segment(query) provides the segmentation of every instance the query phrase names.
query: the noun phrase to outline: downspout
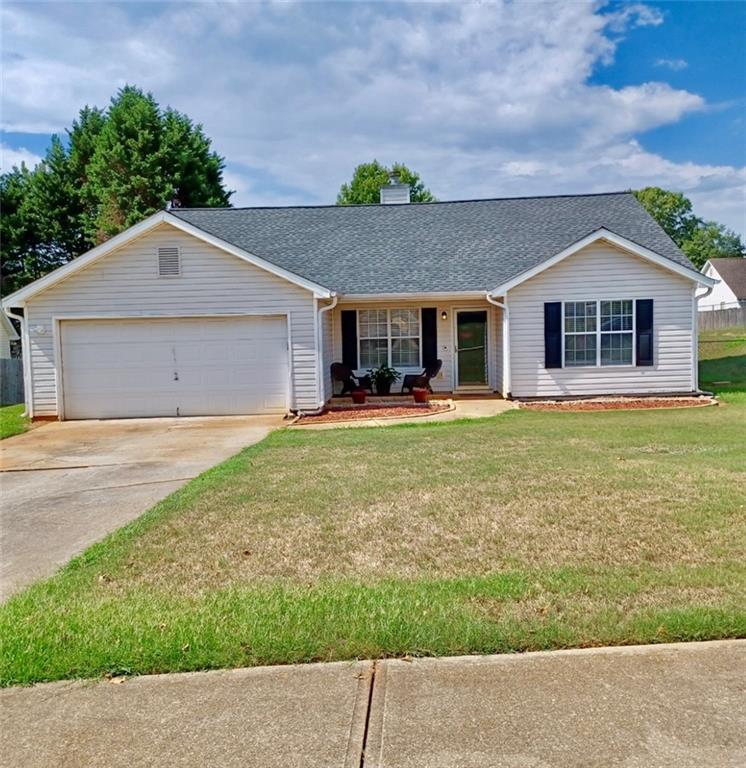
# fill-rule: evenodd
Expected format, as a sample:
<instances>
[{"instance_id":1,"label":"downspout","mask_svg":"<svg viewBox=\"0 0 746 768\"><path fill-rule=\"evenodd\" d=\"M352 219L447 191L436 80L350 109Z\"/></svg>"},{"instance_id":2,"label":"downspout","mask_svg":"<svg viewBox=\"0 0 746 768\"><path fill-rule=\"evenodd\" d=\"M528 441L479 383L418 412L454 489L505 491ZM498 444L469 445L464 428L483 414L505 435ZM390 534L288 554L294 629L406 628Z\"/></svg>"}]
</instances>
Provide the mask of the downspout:
<instances>
[{"instance_id":1,"label":"downspout","mask_svg":"<svg viewBox=\"0 0 746 768\"><path fill-rule=\"evenodd\" d=\"M490 293L486 291L485 295L486 299L489 303L502 309L502 394L505 399L509 399L511 388L510 352L509 327L509 308L507 302L507 295L504 303L494 299Z\"/></svg>"},{"instance_id":2,"label":"downspout","mask_svg":"<svg viewBox=\"0 0 746 768\"><path fill-rule=\"evenodd\" d=\"M23 372L25 415L29 418L33 418L33 404L32 393L30 383L30 344L27 324L25 315L20 315L16 314L9 308L2 308L7 316L19 321L21 328L21 345Z\"/></svg>"},{"instance_id":3,"label":"downspout","mask_svg":"<svg viewBox=\"0 0 746 768\"><path fill-rule=\"evenodd\" d=\"M699 392L698 351L698 346L699 324L698 320L699 314L699 309L698 304L701 299L705 298L711 294L715 286L714 285L707 287L704 293L697 295L695 287L694 300L694 312L692 333L693 335L693 391Z\"/></svg>"},{"instance_id":4,"label":"downspout","mask_svg":"<svg viewBox=\"0 0 746 768\"><path fill-rule=\"evenodd\" d=\"M297 416L308 415L317 415L323 411L326 402L323 383L323 356L322 341L323 329L322 314L335 308L338 302L338 295L333 292L331 296L332 300L331 303L320 308L317 313L316 332L317 364L317 385L320 398L318 407L312 411L298 411Z\"/></svg>"}]
</instances>

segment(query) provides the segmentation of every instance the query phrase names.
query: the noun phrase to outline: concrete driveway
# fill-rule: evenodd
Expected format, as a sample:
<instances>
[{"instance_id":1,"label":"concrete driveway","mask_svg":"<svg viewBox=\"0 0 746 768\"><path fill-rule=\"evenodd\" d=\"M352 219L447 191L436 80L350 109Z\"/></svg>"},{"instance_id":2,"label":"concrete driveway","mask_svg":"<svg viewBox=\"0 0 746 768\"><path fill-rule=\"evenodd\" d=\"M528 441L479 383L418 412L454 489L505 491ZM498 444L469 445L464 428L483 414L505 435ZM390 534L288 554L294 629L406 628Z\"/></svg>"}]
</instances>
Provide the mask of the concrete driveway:
<instances>
[{"instance_id":1,"label":"concrete driveway","mask_svg":"<svg viewBox=\"0 0 746 768\"><path fill-rule=\"evenodd\" d=\"M148 508L202 472L256 442L283 423L280 416L139 419L51 423L0 443L0 493L2 516L0 520L0 600L34 580L50 575L61 565L110 532L141 515Z\"/></svg>"}]
</instances>

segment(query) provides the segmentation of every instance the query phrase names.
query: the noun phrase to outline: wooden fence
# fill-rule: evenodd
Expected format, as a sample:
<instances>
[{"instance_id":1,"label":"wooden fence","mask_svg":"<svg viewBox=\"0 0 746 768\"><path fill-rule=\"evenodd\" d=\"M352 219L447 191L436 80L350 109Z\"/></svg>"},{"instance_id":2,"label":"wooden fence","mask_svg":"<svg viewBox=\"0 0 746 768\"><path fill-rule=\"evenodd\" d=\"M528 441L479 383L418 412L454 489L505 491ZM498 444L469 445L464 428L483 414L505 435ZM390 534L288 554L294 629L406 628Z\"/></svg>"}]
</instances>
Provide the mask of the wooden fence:
<instances>
[{"instance_id":1,"label":"wooden fence","mask_svg":"<svg viewBox=\"0 0 746 768\"><path fill-rule=\"evenodd\" d=\"M21 358L0 358L0 405L11 405L24 402L23 366Z\"/></svg>"},{"instance_id":2,"label":"wooden fence","mask_svg":"<svg viewBox=\"0 0 746 768\"><path fill-rule=\"evenodd\" d=\"M710 331L721 330L731 328L746 328L746 307L734 308L699 312L699 331Z\"/></svg>"}]
</instances>

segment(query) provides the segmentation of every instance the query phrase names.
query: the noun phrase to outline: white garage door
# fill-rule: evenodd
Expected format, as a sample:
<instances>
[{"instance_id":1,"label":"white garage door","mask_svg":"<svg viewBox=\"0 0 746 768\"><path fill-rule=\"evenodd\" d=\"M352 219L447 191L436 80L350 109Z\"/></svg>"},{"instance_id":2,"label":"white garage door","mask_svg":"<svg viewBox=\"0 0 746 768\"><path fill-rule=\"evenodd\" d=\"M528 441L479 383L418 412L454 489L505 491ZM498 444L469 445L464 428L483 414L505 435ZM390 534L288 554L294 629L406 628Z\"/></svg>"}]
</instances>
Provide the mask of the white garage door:
<instances>
[{"instance_id":1,"label":"white garage door","mask_svg":"<svg viewBox=\"0 0 746 768\"><path fill-rule=\"evenodd\" d=\"M60 325L65 419L155 416L180 416L282 413L288 408L288 368L287 325L285 317L256 317L62 321Z\"/></svg>"}]
</instances>

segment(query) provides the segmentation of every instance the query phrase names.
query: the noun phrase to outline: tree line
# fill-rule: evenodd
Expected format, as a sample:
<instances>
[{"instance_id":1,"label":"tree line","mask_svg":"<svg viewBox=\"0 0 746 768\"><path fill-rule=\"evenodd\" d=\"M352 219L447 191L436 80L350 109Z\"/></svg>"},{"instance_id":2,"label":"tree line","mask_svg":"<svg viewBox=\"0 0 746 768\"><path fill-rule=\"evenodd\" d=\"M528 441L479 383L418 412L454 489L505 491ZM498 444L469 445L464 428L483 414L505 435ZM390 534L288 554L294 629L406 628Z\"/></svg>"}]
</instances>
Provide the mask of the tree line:
<instances>
[{"instance_id":1,"label":"tree line","mask_svg":"<svg viewBox=\"0 0 746 768\"><path fill-rule=\"evenodd\" d=\"M212 207L229 205L231 193L223 183L224 158L213 151L201 125L193 123L189 117L171 108L161 109L152 95L129 85L119 91L107 109L84 107L66 133L65 141L54 135L44 158L35 168L15 167L0 177L0 256L2 260L2 292L3 296L40 277L172 202L180 206Z\"/></svg>"},{"instance_id":2,"label":"tree line","mask_svg":"<svg viewBox=\"0 0 746 768\"><path fill-rule=\"evenodd\" d=\"M185 207L229 207L231 194L222 179L226 160L214 151L201 125L171 107L161 108L151 94L127 85L116 94L108 108L84 107L66 132L65 141L55 135L42 161L31 170L23 164L0 176L0 292L5 295L38 278L171 203ZM650 187L635 192L636 197L698 268L711 258L746 255L741 237L717 222L703 220L694 215L691 202L681 193ZM375 160L357 165L350 181L341 185L336 202L340 205L379 203L379 190L393 172L411 187L411 202L432 202L436 199L417 173L400 162L388 167Z\"/></svg>"}]
</instances>

